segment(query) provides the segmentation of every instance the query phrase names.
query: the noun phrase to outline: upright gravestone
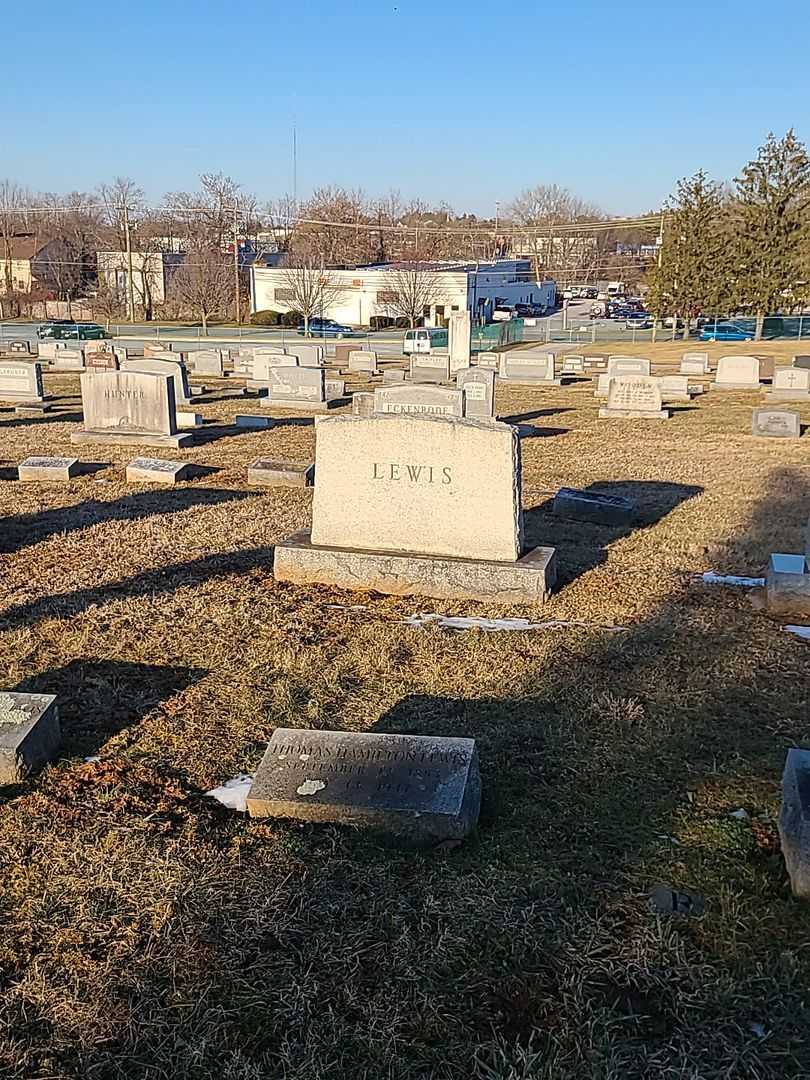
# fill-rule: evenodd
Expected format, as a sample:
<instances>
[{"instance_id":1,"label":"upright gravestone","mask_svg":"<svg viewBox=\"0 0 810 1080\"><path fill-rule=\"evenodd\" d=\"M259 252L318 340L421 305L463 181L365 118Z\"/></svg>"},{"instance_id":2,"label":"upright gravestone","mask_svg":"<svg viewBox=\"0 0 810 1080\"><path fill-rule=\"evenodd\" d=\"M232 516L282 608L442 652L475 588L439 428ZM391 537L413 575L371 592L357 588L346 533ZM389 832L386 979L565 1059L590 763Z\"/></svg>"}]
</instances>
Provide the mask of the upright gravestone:
<instances>
[{"instance_id":1,"label":"upright gravestone","mask_svg":"<svg viewBox=\"0 0 810 1080\"><path fill-rule=\"evenodd\" d=\"M793 894L802 899L810 899L810 751L792 747L787 753L782 780L782 805L778 824L782 851Z\"/></svg>"},{"instance_id":2,"label":"upright gravestone","mask_svg":"<svg viewBox=\"0 0 810 1080\"><path fill-rule=\"evenodd\" d=\"M374 412L382 414L399 414L462 417L464 406L463 392L459 389L453 389L432 385L406 384L395 387L381 387L374 392Z\"/></svg>"},{"instance_id":3,"label":"upright gravestone","mask_svg":"<svg viewBox=\"0 0 810 1080\"><path fill-rule=\"evenodd\" d=\"M299 366L298 357L288 354L258 351L254 356L251 376L249 380L249 387L253 389L260 389L266 387L271 381L270 369L290 367L294 368Z\"/></svg>"},{"instance_id":4,"label":"upright gravestone","mask_svg":"<svg viewBox=\"0 0 810 1080\"><path fill-rule=\"evenodd\" d=\"M83 351L78 348L59 348L55 352L51 361L51 370L62 372L83 372L85 369L85 360Z\"/></svg>"},{"instance_id":5,"label":"upright gravestone","mask_svg":"<svg viewBox=\"0 0 810 1080\"><path fill-rule=\"evenodd\" d=\"M636 375L645 376L651 376L651 361L647 358L612 355L608 358L607 369L607 375L612 376Z\"/></svg>"},{"instance_id":6,"label":"upright gravestone","mask_svg":"<svg viewBox=\"0 0 810 1080\"><path fill-rule=\"evenodd\" d=\"M324 412L338 404L341 399L337 396L331 399L327 393L325 370L320 367L272 367L268 369L267 395L261 399L261 406L272 408L299 409L309 412Z\"/></svg>"},{"instance_id":7,"label":"upright gravestone","mask_svg":"<svg viewBox=\"0 0 810 1080\"><path fill-rule=\"evenodd\" d=\"M759 358L755 356L739 355L732 355L719 358L715 379L710 388L717 390L730 389L760 390L760 365Z\"/></svg>"},{"instance_id":8,"label":"upright gravestone","mask_svg":"<svg viewBox=\"0 0 810 1080\"><path fill-rule=\"evenodd\" d=\"M224 377L224 371L223 358L220 351L215 349L210 349L206 350L199 350L190 354L190 361L192 364L195 375L218 377Z\"/></svg>"},{"instance_id":9,"label":"upright gravestone","mask_svg":"<svg viewBox=\"0 0 810 1080\"><path fill-rule=\"evenodd\" d=\"M172 347L171 343L165 343L158 342L154 343L148 343L144 345L143 350L144 357L149 357L160 358L160 354L164 353L168 351L172 351Z\"/></svg>"},{"instance_id":10,"label":"upright gravestone","mask_svg":"<svg viewBox=\"0 0 810 1080\"><path fill-rule=\"evenodd\" d=\"M469 309L452 313L449 318L448 331L449 364L450 376L453 377L457 371L470 366L471 350L471 317Z\"/></svg>"},{"instance_id":11,"label":"upright gravestone","mask_svg":"<svg viewBox=\"0 0 810 1080\"><path fill-rule=\"evenodd\" d=\"M18 354L31 355L31 347L29 342L24 340L11 340L7 347L7 351L12 354Z\"/></svg>"},{"instance_id":12,"label":"upright gravestone","mask_svg":"<svg viewBox=\"0 0 810 1080\"><path fill-rule=\"evenodd\" d=\"M191 394L188 382L186 365L179 358L180 354L175 354L178 359L170 360L147 358L134 359L126 361L122 366L122 370L167 375L173 379L175 405L191 405Z\"/></svg>"},{"instance_id":13,"label":"upright gravestone","mask_svg":"<svg viewBox=\"0 0 810 1080\"><path fill-rule=\"evenodd\" d=\"M86 343L84 349L85 365L88 370L117 370L119 366L119 360L111 343L101 340Z\"/></svg>"},{"instance_id":14,"label":"upright gravestone","mask_svg":"<svg viewBox=\"0 0 810 1080\"><path fill-rule=\"evenodd\" d=\"M792 367L800 369L810 369L810 355L794 355L792 358Z\"/></svg>"},{"instance_id":15,"label":"upright gravestone","mask_svg":"<svg viewBox=\"0 0 810 1080\"><path fill-rule=\"evenodd\" d=\"M55 358L59 348L59 343L54 341L43 341L38 343L37 348L37 352L40 359L52 360Z\"/></svg>"},{"instance_id":16,"label":"upright gravestone","mask_svg":"<svg viewBox=\"0 0 810 1080\"><path fill-rule=\"evenodd\" d=\"M292 348L287 350L292 355L297 357L300 366L315 367L320 367L324 365L325 357L325 348L322 344L306 343L296 343Z\"/></svg>"},{"instance_id":17,"label":"upright gravestone","mask_svg":"<svg viewBox=\"0 0 810 1080\"><path fill-rule=\"evenodd\" d=\"M682 355L680 366L680 374L685 375L691 375L704 376L708 374L710 369L709 356L708 352L687 352Z\"/></svg>"},{"instance_id":18,"label":"upright gravestone","mask_svg":"<svg viewBox=\"0 0 810 1080\"><path fill-rule=\"evenodd\" d=\"M16 402L44 402L44 396L41 365L36 362L28 362L8 360L0 360L0 400Z\"/></svg>"},{"instance_id":19,"label":"upright gravestone","mask_svg":"<svg viewBox=\"0 0 810 1080\"><path fill-rule=\"evenodd\" d=\"M582 355L566 354L562 356L562 375L576 375L584 373L584 358Z\"/></svg>"},{"instance_id":20,"label":"upright gravestone","mask_svg":"<svg viewBox=\"0 0 810 1080\"><path fill-rule=\"evenodd\" d=\"M801 417L798 411L782 408L774 408L764 407L754 409L752 415L752 435L759 437L786 438L799 438L801 434Z\"/></svg>"},{"instance_id":21,"label":"upright gravestone","mask_svg":"<svg viewBox=\"0 0 810 1080\"><path fill-rule=\"evenodd\" d=\"M351 403L353 416L369 417L373 414L374 410L375 396L375 392L355 392L352 396Z\"/></svg>"},{"instance_id":22,"label":"upright gravestone","mask_svg":"<svg viewBox=\"0 0 810 1080\"><path fill-rule=\"evenodd\" d=\"M477 353L476 360L476 366L482 369L498 372L500 365L500 355L496 352L487 351Z\"/></svg>"},{"instance_id":23,"label":"upright gravestone","mask_svg":"<svg viewBox=\"0 0 810 1080\"><path fill-rule=\"evenodd\" d=\"M382 370L382 376L383 384L402 384L405 380L405 371L400 368L393 368L389 367Z\"/></svg>"},{"instance_id":24,"label":"upright gravestone","mask_svg":"<svg viewBox=\"0 0 810 1080\"><path fill-rule=\"evenodd\" d=\"M690 385L686 375L668 375L659 377L659 384L663 401L691 401L693 397L702 392L702 385Z\"/></svg>"},{"instance_id":25,"label":"upright gravestone","mask_svg":"<svg viewBox=\"0 0 810 1080\"><path fill-rule=\"evenodd\" d=\"M247 798L247 809L251 817L279 817L314 822L329 822L359 826L391 835L410 845L421 846L465 838L475 826L479 815L481 790L477 749L473 739L448 737L276 728L256 773Z\"/></svg>"},{"instance_id":26,"label":"upright gravestone","mask_svg":"<svg viewBox=\"0 0 810 1080\"><path fill-rule=\"evenodd\" d=\"M660 388L657 378L640 375L620 375L610 377L608 389L607 406L599 409L599 418L654 419L669 419L669 412L662 409L662 401Z\"/></svg>"},{"instance_id":27,"label":"upright gravestone","mask_svg":"<svg viewBox=\"0 0 810 1080\"><path fill-rule=\"evenodd\" d=\"M347 369L349 373L355 373L374 376L379 374L377 366L377 352L369 350L351 350L348 355L348 360Z\"/></svg>"},{"instance_id":28,"label":"upright gravestone","mask_svg":"<svg viewBox=\"0 0 810 1080\"><path fill-rule=\"evenodd\" d=\"M794 367L782 367L775 370L771 389L766 393L766 397L771 400L801 400L810 398L810 368L806 369Z\"/></svg>"},{"instance_id":29,"label":"upright gravestone","mask_svg":"<svg viewBox=\"0 0 810 1080\"><path fill-rule=\"evenodd\" d=\"M562 379L555 377L555 361L554 354L549 352L536 352L532 350L512 350L500 354L500 367L498 377L503 382L527 385L561 385Z\"/></svg>"},{"instance_id":30,"label":"upright gravestone","mask_svg":"<svg viewBox=\"0 0 810 1080\"><path fill-rule=\"evenodd\" d=\"M608 360L608 356L604 354L591 354L583 356L583 367L586 372L598 373L607 371Z\"/></svg>"},{"instance_id":31,"label":"upright gravestone","mask_svg":"<svg viewBox=\"0 0 810 1080\"><path fill-rule=\"evenodd\" d=\"M11 785L25 780L27 776L36 771L55 757L59 749L61 738L56 696L13 692L1 692L0 697L0 786Z\"/></svg>"},{"instance_id":32,"label":"upright gravestone","mask_svg":"<svg viewBox=\"0 0 810 1080\"><path fill-rule=\"evenodd\" d=\"M410 379L415 382L434 383L448 382L450 378L450 363L448 354L428 353L412 353L410 359Z\"/></svg>"},{"instance_id":33,"label":"upright gravestone","mask_svg":"<svg viewBox=\"0 0 810 1080\"><path fill-rule=\"evenodd\" d=\"M457 388L463 392L464 415L469 418L487 421L494 419L495 383L496 376L494 371L477 368L469 368L458 373L456 378Z\"/></svg>"},{"instance_id":34,"label":"upright gravestone","mask_svg":"<svg viewBox=\"0 0 810 1080\"><path fill-rule=\"evenodd\" d=\"M192 435L177 433L174 384L170 375L131 371L101 371L81 375L81 390L85 429L70 436L73 443L94 442L125 445L153 445L179 447L191 443Z\"/></svg>"},{"instance_id":35,"label":"upright gravestone","mask_svg":"<svg viewBox=\"0 0 810 1080\"><path fill-rule=\"evenodd\" d=\"M538 603L544 600L555 578L555 549L539 547L523 555L519 438L516 429L500 423L422 415L375 415L368 419L346 416L321 420L316 427L316 483L311 530L299 533L275 547L274 576L279 580L323 584L395 594L464 598L497 598L500 603Z\"/></svg>"}]
</instances>

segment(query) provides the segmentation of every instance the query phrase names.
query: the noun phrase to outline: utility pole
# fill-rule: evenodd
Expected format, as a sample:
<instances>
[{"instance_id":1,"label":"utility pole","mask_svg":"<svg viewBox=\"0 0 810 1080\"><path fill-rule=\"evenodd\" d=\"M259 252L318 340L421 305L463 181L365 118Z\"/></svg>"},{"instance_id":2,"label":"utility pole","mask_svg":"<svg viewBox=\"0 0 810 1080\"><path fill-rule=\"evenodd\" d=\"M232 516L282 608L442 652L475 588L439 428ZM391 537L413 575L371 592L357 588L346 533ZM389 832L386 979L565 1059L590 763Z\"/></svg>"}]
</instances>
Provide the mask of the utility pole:
<instances>
[{"instance_id":1,"label":"utility pole","mask_svg":"<svg viewBox=\"0 0 810 1080\"><path fill-rule=\"evenodd\" d=\"M239 239L238 234L239 230L238 205L235 200L233 210L233 243L234 265L234 296L235 318L237 325L241 325L240 270L239 263Z\"/></svg>"},{"instance_id":2,"label":"utility pole","mask_svg":"<svg viewBox=\"0 0 810 1080\"><path fill-rule=\"evenodd\" d=\"M134 324L134 315L135 311L134 298L133 267L131 240L131 234L128 205L124 202L123 211L128 275L127 288L127 313L129 322Z\"/></svg>"}]
</instances>

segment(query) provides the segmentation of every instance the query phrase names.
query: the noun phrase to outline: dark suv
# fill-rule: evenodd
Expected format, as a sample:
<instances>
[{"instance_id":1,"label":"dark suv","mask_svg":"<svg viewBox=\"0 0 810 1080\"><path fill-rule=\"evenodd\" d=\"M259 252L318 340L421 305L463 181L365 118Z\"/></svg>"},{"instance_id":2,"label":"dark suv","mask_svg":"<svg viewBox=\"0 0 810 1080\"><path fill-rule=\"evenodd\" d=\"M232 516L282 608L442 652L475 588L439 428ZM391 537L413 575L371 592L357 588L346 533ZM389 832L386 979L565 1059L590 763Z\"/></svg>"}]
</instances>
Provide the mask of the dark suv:
<instances>
[{"instance_id":1,"label":"dark suv","mask_svg":"<svg viewBox=\"0 0 810 1080\"><path fill-rule=\"evenodd\" d=\"M72 320L51 320L37 328L37 336L39 340L93 340L102 339L108 336L102 327L94 323L78 323Z\"/></svg>"}]
</instances>

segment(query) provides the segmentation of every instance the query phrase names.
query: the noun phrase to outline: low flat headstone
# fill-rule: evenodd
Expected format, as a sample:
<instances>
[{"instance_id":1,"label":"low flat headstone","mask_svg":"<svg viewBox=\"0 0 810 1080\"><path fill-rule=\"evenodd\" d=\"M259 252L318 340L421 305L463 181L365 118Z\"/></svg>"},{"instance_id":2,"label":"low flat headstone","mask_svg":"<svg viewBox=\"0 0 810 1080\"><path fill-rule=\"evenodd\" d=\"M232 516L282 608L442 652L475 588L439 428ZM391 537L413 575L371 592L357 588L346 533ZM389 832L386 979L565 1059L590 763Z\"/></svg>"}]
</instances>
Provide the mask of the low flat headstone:
<instances>
[{"instance_id":1,"label":"low flat headstone","mask_svg":"<svg viewBox=\"0 0 810 1080\"><path fill-rule=\"evenodd\" d=\"M149 458L137 458L128 464L126 468L126 482L131 483L155 483L171 485L189 478L193 468L189 463Z\"/></svg>"},{"instance_id":2,"label":"low flat headstone","mask_svg":"<svg viewBox=\"0 0 810 1080\"><path fill-rule=\"evenodd\" d=\"M54 405L50 402L38 401L20 403L16 405L14 411L15 415L25 417L36 417L52 411Z\"/></svg>"},{"instance_id":3,"label":"low flat headstone","mask_svg":"<svg viewBox=\"0 0 810 1080\"><path fill-rule=\"evenodd\" d=\"M373 413L374 407L375 396L374 392L355 392L352 396L351 402L352 408L352 415L367 417Z\"/></svg>"},{"instance_id":4,"label":"low flat headstone","mask_svg":"<svg viewBox=\"0 0 810 1080\"><path fill-rule=\"evenodd\" d=\"M775 553L770 556L766 574L766 598L768 610L775 612L799 612L803 614L810 614L810 568L807 554L791 554Z\"/></svg>"},{"instance_id":5,"label":"low flat headstone","mask_svg":"<svg viewBox=\"0 0 810 1080\"><path fill-rule=\"evenodd\" d=\"M794 367L780 367L774 371L771 389L765 394L769 400L798 400L810 398L810 368L805 369Z\"/></svg>"},{"instance_id":6,"label":"low flat headstone","mask_svg":"<svg viewBox=\"0 0 810 1080\"><path fill-rule=\"evenodd\" d=\"M406 371L400 368L389 368L383 369L382 376L383 385L392 384L402 384L405 380Z\"/></svg>"},{"instance_id":7,"label":"low flat headstone","mask_svg":"<svg viewBox=\"0 0 810 1080\"><path fill-rule=\"evenodd\" d=\"M350 373L359 373L373 375L379 374L377 366L377 355L375 351L365 350L352 350L349 354L347 368Z\"/></svg>"},{"instance_id":8,"label":"low flat headstone","mask_svg":"<svg viewBox=\"0 0 810 1080\"><path fill-rule=\"evenodd\" d=\"M468 368L458 372L456 378L457 388L463 392L463 410L466 417L474 419L489 420L494 419L495 383L496 375L494 371L478 368Z\"/></svg>"},{"instance_id":9,"label":"low flat headstone","mask_svg":"<svg viewBox=\"0 0 810 1080\"><path fill-rule=\"evenodd\" d=\"M549 352L536 352L528 350L515 350L500 353L500 365L498 376L501 381L523 384L534 384L561 385L561 379L555 377L555 361L554 354Z\"/></svg>"},{"instance_id":10,"label":"low flat headstone","mask_svg":"<svg viewBox=\"0 0 810 1080\"><path fill-rule=\"evenodd\" d=\"M801 434L801 417L799 412L795 410L763 407L753 410L752 417L752 435L760 437L787 438L799 438Z\"/></svg>"},{"instance_id":11,"label":"low flat headstone","mask_svg":"<svg viewBox=\"0 0 810 1080\"><path fill-rule=\"evenodd\" d=\"M787 753L782 780L782 803L778 825L782 851L793 894L801 899L810 899L810 751L792 747Z\"/></svg>"},{"instance_id":12,"label":"low flat headstone","mask_svg":"<svg viewBox=\"0 0 810 1080\"><path fill-rule=\"evenodd\" d=\"M649 358L612 355L608 358L607 369L607 375L612 376L630 375L651 376L651 363Z\"/></svg>"},{"instance_id":13,"label":"low flat headstone","mask_svg":"<svg viewBox=\"0 0 810 1080\"><path fill-rule=\"evenodd\" d=\"M685 375L693 375L704 376L708 374L710 370L709 354L706 352L687 352L682 355L680 366L680 374Z\"/></svg>"},{"instance_id":14,"label":"low flat headstone","mask_svg":"<svg viewBox=\"0 0 810 1080\"><path fill-rule=\"evenodd\" d=\"M196 375L204 375L218 377L224 377L224 371L223 358L220 350L199 350L190 354L190 362Z\"/></svg>"},{"instance_id":15,"label":"low flat headstone","mask_svg":"<svg viewBox=\"0 0 810 1080\"><path fill-rule=\"evenodd\" d=\"M500 366L500 355L496 352L487 351L489 352L480 352L476 354L476 366L485 370L491 370L497 372Z\"/></svg>"},{"instance_id":16,"label":"low flat headstone","mask_svg":"<svg viewBox=\"0 0 810 1080\"><path fill-rule=\"evenodd\" d=\"M423 354L413 353L410 358L410 380L416 382L448 382L450 378L450 371L449 356L445 354Z\"/></svg>"},{"instance_id":17,"label":"low flat headstone","mask_svg":"<svg viewBox=\"0 0 810 1080\"><path fill-rule=\"evenodd\" d=\"M635 375L619 375L610 378L608 389L607 406L599 409L599 418L656 419L669 419L669 412L662 409L662 403L660 387L657 379L651 376Z\"/></svg>"},{"instance_id":18,"label":"low flat headstone","mask_svg":"<svg viewBox=\"0 0 810 1080\"><path fill-rule=\"evenodd\" d=\"M272 427L275 422L272 417L250 414L240 414L235 417L235 424L237 427L258 429L266 429Z\"/></svg>"},{"instance_id":19,"label":"low flat headstone","mask_svg":"<svg viewBox=\"0 0 810 1080\"><path fill-rule=\"evenodd\" d=\"M18 783L56 757L61 741L61 734L55 695L49 695L7 692L1 692L0 697L0 786Z\"/></svg>"},{"instance_id":20,"label":"low flat headstone","mask_svg":"<svg viewBox=\"0 0 810 1080\"><path fill-rule=\"evenodd\" d=\"M732 355L719 358L714 381L711 385L713 389L747 389L756 390L760 389L760 362L758 357L745 355Z\"/></svg>"},{"instance_id":21,"label":"low flat headstone","mask_svg":"<svg viewBox=\"0 0 810 1080\"><path fill-rule=\"evenodd\" d=\"M301 463L267 459L257 459L248 468L248 484L271 486L300 487L310 486L313 482L314 474L314 462Z\"/></svg>"},{"instance_id":22,"label":"low flat headstone","mask_svg":"<svg viewBox=\"0 0 810 1080\"><path fill-rule=\"evenodd\" d=\"M34 481L63 482L68 481L80 473L80 459L67 457L28 457L18 465L18 471L19 481Z\"/></svg>"},{"instance_id":23,"label":"low flat headstone","mask_svg":"<svg viewBox=\"0 0 810 1080\"><path fill-rule=\"evenodd\" d=\"M169 375L135 371L100 371L83 374L80 379L85 430L71 433L71 442L110 442L125 445L141 444L180 447L191 441L191 434L177 434L174 388L174 379Z\"/></svg>"},{"instance_id":24,"label":"low flat headstone","mask_svg":"<svg viewBox=\"0 0 810 1080\"><path fill-rule=\"evenodd\" d=\"M553 512L558 516L611 526L632 524L637 516L637 506L632 501L620 496L612 496L595 492L585 491L569 488L561 488L554 497Z\"/></svg>"},{"instance_id":25,"label":"low flat headstone","mask_svg":"<svg viewBox=\"0 0 810 1080\"><path fill-rule=\"evenodd\" d=\"M374 412L382 414L401 414L460 417L464 416L464 398L461 390L429 385L405 384L397 387L381 387L374 391Z\"/></svg>"},{"instance_id":26,"label":"low flat headstone","mask_svg":"<svg viewBox=\"0 0 810 1080\"><path fill-rule=\"evenodd\" d=\"M450 839L464 839L476 825L479 815L481 790L477 749L474 739L276 728L246 798L250 817L282 817L308 821L334 822L378 830L415 845L428 845Z\"/></svg>"},{"instance_id":27,"label":"low flat headstone","mask_svg":"<svg viewBox=\"0 0 810 1080\"><path fill-rule=\"evenodd\" d=\"M44 396L41 365L36 362L28 362L13 360L0 360L0 401L42 401Z\"/></svg>"},{"instance_id":28,"label":"low flat headstone","mask_svg":"<svg viewBox=\"0 0 810 1080\"><path fill-rule=\"evenodd\" d=\"M187 430L199 427L203 425L203 416L193 411L177 410L175 415L177 426L179 430Z\"/></svg>"}]
</instances>

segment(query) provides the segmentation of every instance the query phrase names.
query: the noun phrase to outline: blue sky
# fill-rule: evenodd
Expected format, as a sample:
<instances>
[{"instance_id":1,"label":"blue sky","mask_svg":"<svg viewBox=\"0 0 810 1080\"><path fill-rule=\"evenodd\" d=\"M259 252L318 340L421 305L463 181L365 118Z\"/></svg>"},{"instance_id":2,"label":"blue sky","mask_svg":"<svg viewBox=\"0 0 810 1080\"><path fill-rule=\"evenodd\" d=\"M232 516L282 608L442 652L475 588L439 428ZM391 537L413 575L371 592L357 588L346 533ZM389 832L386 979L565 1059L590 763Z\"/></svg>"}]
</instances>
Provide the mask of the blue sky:
<instances>
[{"instance_id":1,"label":"blue sky","mask_svg":"<svg viewBox=\"0 0 810 1080\"><path fill-rule=\"evenodd\" d=\"M810 28L810 4L790 0L770 6L748 0L684 0L677 4L628 2L557 5L410 0L300 3L143 0L128 5L82 0L75 6L41 0L33 10L14 4L4 18L1 174L38 190L83 190L119 175L132 176L157 200L168 190L194 189L200 171L225 171L264 201L291 189L291 130L298 128L298 197L320 184L337 183L380 195L392 190L488 215L528 185L556 182L620 215L656 208L678 179L703 167L715 178L731 179L772 129L780 135L792 125L801 138L810 138L810 68L803 56Z\"/></svg>"}]
</instances>

